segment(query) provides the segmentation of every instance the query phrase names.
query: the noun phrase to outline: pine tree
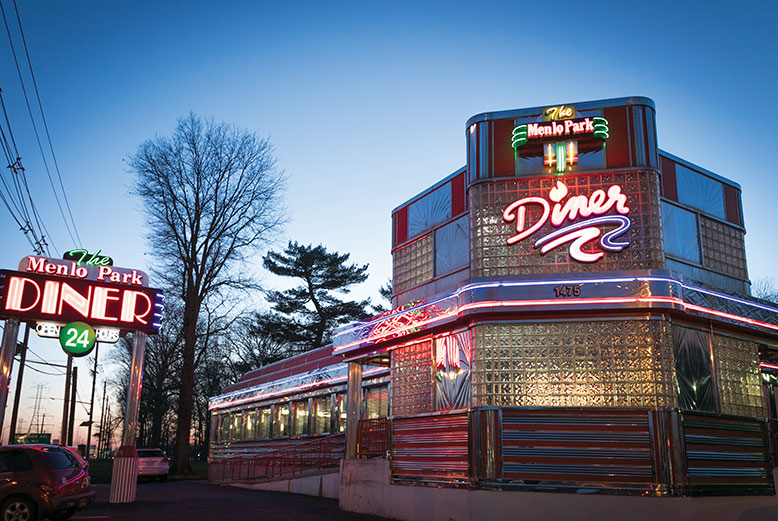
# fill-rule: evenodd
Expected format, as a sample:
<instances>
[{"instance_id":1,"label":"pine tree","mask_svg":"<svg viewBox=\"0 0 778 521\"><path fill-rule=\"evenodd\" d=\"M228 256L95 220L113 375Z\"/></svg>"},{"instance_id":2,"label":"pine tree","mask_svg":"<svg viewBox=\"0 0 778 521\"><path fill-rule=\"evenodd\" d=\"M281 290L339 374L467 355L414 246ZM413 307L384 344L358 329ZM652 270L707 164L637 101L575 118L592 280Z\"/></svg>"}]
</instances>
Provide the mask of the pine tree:
<instances>
[{"instance_id":1,"label":"pine tree","mask_svg":"<svg viewBox=\"0 0 778 521\"><path fill-rule=\"evenodd\" d=\"M337 293L348 294L352 285L365 281L368 276L366 272L368 265L347 264L350 255L327 251L324 246L301 245L290 241L286 249L280 253L270 251L263 259L264 267L276 275L300 279L301 285L284 291L270 291L267 297L275 312L275 334L282 340L295 346L299 352L322 346L330 342L332 332L337 326L365 318L369 299L361 301L346 301L338 297Z\"/></svg>"}]
</instances>

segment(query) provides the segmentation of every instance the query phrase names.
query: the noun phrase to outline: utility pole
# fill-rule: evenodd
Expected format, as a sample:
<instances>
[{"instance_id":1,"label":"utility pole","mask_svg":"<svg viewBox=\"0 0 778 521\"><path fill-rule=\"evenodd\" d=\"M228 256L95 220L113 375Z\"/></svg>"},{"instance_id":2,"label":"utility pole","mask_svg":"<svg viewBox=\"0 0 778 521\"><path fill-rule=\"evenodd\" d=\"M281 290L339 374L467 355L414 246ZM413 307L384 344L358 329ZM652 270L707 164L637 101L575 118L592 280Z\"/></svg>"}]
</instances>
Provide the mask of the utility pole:
<instances>
[{"instance_id":1,"label":"utility pole","mask_svg":"<svg viewBox=\"0 0 778 521\"><path fill-rule=\"evenodd\" d=\"M19 405L21 395L23 374L26 361L26 356L30 330L29 323L25 323L25 329L20 356L16 390L13 403L9 434L9 444L13 443L16 432Z\"/></svg>"},{"instance_id":2,"label":"utility pole","mask_svg":"<svg viewBox=\"0 0 778 521\"><path fill-rule=\"evenodd\" d=\"M77 367L73 367L72 371L71 392L71 399L69 424L67 440L67 445L72 447L73 443L73 435L75 415L76 405L77 377Z\"/></svg>"},{"instance_id":3,"label":"utility pole","mask_svg":"<svg viewBox=\"0 0 778 521\"><path fill-rule=\"evenodd\" d=\"M89 452L91 441L92 426L94 407L95 392L97 373L97 368L99 348L99 342L95 342L95 355L93 373L93 377L91 395L89 415L89 420L87 438L85 452L86 460L90 459Z\"/></svg>"},{"instance_id":4,"label":"utility pole","mask_svg":"<svg viewBox=\"0 0 778 521\"><path fill-rule=\"evenodd\" d=\"M4 326L0 348L0 438L2 434L2 428L5 412L10 384L11 371L16 348L19 325L18 319L7 319Z\"/></svg>"},{"instance_id":5,"label":"utility pole","mask_svg":"<svg viewBox=\"0 0 778 521\"><path fill-rule=\"evenodd\" d=\"M106 403L106 421L105 444L104 449L110 452L111 450L112 439L111 432L111 425L112 421L111 416L111 407L110 403Z\"/></svg>"},{"instance_id":6,"label":"utility pole","mask_svg":"<svg viewBox=\"0 0 778 521\"><path fill-rule=\"evenodd\" d=\"M68 355L67 362L66 376L64 396L61 436L61 442L64 446L67 440L69 408L70 384L72 365L73 359L71 355Z\"/></svg>"},{"instance_id":7,"label":"utility pole","mask_svg":"<svg viewBox=\"0 0 778 521\"><path fill-rule=\"evenodd\" d=\"M106 395L106 391L107 383L108 382L104 381L104 388L102 398L101 415L100 426L100 430L98 438L98 443L97 456L99 456L104 448L105 417Z\"/></svg>"}]
</instances>

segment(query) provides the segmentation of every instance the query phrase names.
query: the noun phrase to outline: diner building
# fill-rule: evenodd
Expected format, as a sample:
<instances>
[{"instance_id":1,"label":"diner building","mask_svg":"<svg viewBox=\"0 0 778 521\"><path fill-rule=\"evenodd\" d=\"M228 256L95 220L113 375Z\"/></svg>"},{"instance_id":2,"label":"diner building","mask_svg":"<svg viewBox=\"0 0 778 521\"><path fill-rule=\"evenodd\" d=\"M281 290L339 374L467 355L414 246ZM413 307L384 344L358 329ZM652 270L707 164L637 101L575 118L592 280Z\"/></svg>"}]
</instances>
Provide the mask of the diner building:
<instances>
[{"instance_id":1,"label":"diner building","mask_svg":"<svg viewBox=\"0 0 778 521\"><path fill-rule=\"evenodd\" d=\"M343 508L409 519L408 505L436 494L496 494L509 504L518 493L548 492L651 496L774 495L773 468L778 345L778 306L752 296L746 262L741 188L737 183L658 148L654 101L642 96L488 112L471 117L464 126L467 164L398 206L392 213L393 310L372 319L340 328L323 352L340 385L328 410L345 414L344 459L340 466L338 494ZM230 412L244 418L265 392L250 380L273 369L260 369L211 403L215 426ZM387 404L377 415L369 390L384 385ZM238 443L222 437L215 427L212 462L218 462L220 448ZM297 443L333 437L335 426L327 434L308 431ZM310 392L312 387L297 388L309 373L301 370L286 387ZM329 385L337 380L314 379L313 387ZM306 414L316 417L316 406L310 400Z\"/></svg>"}]
</instances>

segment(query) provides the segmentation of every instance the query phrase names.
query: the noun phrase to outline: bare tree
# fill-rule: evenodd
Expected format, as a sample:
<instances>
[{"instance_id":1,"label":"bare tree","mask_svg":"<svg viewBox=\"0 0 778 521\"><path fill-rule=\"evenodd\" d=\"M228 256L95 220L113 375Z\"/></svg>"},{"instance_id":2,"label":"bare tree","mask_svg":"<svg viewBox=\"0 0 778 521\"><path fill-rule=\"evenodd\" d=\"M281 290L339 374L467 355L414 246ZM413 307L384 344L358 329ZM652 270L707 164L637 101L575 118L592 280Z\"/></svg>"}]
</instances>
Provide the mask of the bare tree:
<instances>
[{"instance_id":1,"label":"bare tree","mask_svg":"<svg viewBox=\"0 0 778 521\"><path fill-rule=\"evenodd\" d=\"M228 339L231 347L229 355L226 359L232 378L236 381L245 373L291 356L295 353L289 344L277 338L276 322L271 314L266 312L254 312L253 314L241 316L236 322L235 326L231 331Z\"/></svg>"},{"instance_id":2,"label":"bare tree","mask_svg":"<svg viewBox=\"0 0 778 521\"><path fill-rule=\"evenodd\" d=\"M778 285L773 278L762 278L757 280L756 280L752 286L752 293L755 297L775 303L778 303Z\"/></svg>"},{"instance_id":3,"label":"bare tree","mask_svg":"<svg viewBox=\"0 0 778 521\"><path fill-rule=\"evenodd\" d=\"M148 239L153 249L155 274L163 280L162 287L177 288L182 303L181 330L182 334L181 373L177 417L176 473L189 473L189 444L191 432L194 382L198 328L204 305L231 290L252 287L254 283L248 273L241 269L247 256L265 243L282 223L281 192L285 177L277 170L272 147L267 139L260 139L254 133L190 115L180 120L171 137L158 137L143 143L128 161L136 176L133 192L142 199L149 231Z\"/></svg>"}]
</instances>

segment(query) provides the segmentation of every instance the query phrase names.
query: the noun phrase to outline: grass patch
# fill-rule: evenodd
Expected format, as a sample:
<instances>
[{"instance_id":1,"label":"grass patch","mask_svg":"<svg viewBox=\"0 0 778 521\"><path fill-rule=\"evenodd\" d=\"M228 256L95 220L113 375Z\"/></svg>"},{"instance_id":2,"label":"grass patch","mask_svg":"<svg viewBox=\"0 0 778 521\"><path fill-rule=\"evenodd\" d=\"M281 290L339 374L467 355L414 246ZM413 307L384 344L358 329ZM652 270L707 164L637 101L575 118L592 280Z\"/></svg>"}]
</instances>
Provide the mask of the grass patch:
<instances>
[{"instance_id":1,"label":"grass patch","mask_svg":"<svg viewBox=\"0 0 778 521\"><path fill-rule=\"evenodd\" d=\"M112 474L113 463L114 459L96 459L90 461L89 473L92 483L110 483ZM171 479L207 479L207 461L191 461L190 464L192 474L172 476L172 465L171 468Z\"/></svg>"},{"instance_id":2,"label":"grass patch","mask_svg":"<svg viewBox=\"0 0 778 521\"><path fill-rule=\"evenodd\" d=\"M207 479L207 461L190 461L191 474L175 475L171 464L171 478L174 479L188 480L193 479Z\"/></svg>"}]
</instances>

